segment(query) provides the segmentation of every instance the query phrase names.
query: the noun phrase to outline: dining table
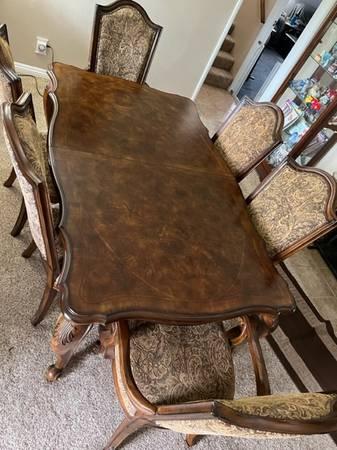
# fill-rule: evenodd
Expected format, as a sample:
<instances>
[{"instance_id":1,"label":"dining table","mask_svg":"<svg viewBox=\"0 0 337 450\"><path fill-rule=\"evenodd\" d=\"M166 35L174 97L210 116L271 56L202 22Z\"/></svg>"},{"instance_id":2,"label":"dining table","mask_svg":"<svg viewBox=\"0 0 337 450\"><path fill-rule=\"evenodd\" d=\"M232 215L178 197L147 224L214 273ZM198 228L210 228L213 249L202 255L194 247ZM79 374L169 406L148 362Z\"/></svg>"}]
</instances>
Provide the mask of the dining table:
<instances>
[{"instance_id":1,"label":"dining table","mask_svg":"<svg viewBox=\"0 0 337 450\"><path fill-rule=\"evenodd\" d=\"M113 347L114 323L120 320L142 320L180 325L218 322L239 317L244 318L246 339L254 338L256 371L265 376L260 354L256 347L262 328L267 332L276 326L279 314L293 311L295 305L291 293L269 257L264 243L253 226L240 187L220 153L214 146L206 128L201 121L195 103L190 99L119 78L101 75L61 63L54 63L50 71L47 103L52 104L48 136L50 163L60 192L62 217L59 228L65 247L64 264L58 282L62 315L58 320L52 339L52 347L56 355L56 363L48 369L48 380L54 380L68 363L80 341L94 324L100 325L102 341L107 349Z\"/></svg>"}]
</instances>

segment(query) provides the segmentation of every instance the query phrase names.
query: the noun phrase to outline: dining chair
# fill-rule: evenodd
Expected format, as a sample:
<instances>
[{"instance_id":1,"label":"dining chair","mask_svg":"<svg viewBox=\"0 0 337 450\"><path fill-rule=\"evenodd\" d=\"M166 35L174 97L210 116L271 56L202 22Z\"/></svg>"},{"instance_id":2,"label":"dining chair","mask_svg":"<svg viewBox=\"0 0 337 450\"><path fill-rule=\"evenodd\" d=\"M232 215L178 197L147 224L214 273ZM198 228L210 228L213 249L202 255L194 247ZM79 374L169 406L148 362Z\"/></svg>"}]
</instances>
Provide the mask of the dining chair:
<instances>
[{"instance_id":1,"label":"dining chair","mask_svg":"<svg viewBox=\"0 0 337 450\"><path fill-rule=\"evenodd\" d=\"M248 209L255 227L265 242L268 253L274 261L281 261L303 248L330 231L337 226L336 206L337 202L337 184L335 179L327 173L316 168L302 167L289 158L267 176L251 195L247 199Z\"/></svg>"},{"instance_id":2,"label":"dining chair","mask_svg":"<svg viewBox=\"0 0 337 450\"><path fill-rule=\"evenodd\" d=\"M0 104L7 102L15 102L23 92L21 78L17 74L15 70L14 60L10 49L8 36L8 32L6 24L1 24L0 27ZM10 187L14 183L16 176L13 168L10 174L4 184L5 187Z\"/></svg>"},{"instance_id":3,"label":"dining chair","mask_svg":"<svg viewBox=\"0 0 337 450\"><path fill-rule=\"evenodd\" d=\"M35 246L39 249L47 275L47 281L41 302L31 321L33 325L37 325L44 318L56 295L55 283L60 272L60 259L62 255L62 248L59 242L57 247L57 228L55 224L57 214L52 214L51 200L47 184L47 169L46 161L43 156L45 143L37 128L31 94L25 93L14 103L4 103L2 107L5 142L12 163L23 195L30 229Z\"/></svg>"},{"instance_id":4,"label":"dining chair","mask_svg":"<svg viewBox=\"0 0 337 450\"><path fill-rule=\"evenodd\" d=\"M117 325L114 343L113 373L115 389L126 417L116 430L104 450L117 448L133 433L144 427L156 427L168 429L187 435L186 440L189 446L193 445L199 435L218 435L242 438L288 438L295 435L323 433L329 433L337 430L337 393L316 393L272 395L234 399L235 389L235 380L232 355L226 335L219 323L193 326L176 326L142 323L130 329L127 321L119 321Z\"/></svg>"},{"instance_id":5,"label":"dining chair","mask_svg":"<svg viewBox=\"0 0 337 450\"><path fill-rule=\"evenodd\" d=\"M162 27L152 22L143 7L131 0L120 0L105 6L97 4L94 25L91 54L89 70L97 73L121 78L143 84L146 78L158 41Z\"/></svg>"},{"instance_id":6,"label":"dining chair","mask_svg":"<svg viewBox=\"0 0 337 450\"><path fill-rule=\"evenodd\" d=\"M276 105L272 103L257 103L246 97L244 97L223 123L212 139L216 147L225 160L238 181L240 181L266 157L282 142L282 132L284 121L283 111Z\"/></svg>"}]
</instances>

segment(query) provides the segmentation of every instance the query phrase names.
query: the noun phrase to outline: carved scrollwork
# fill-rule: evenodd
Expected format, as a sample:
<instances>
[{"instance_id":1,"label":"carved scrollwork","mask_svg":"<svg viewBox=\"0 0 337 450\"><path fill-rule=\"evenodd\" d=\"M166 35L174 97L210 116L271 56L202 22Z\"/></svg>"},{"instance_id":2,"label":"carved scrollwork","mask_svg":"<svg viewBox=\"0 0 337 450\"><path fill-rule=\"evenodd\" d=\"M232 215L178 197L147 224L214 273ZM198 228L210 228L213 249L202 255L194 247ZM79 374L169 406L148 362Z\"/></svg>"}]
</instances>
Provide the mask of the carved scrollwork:
<instances>
[{"instance_id":1,"label":"carved scrollwork","mask_svg":"<svg viewBox=\"0 0 337 450\"><path fill-rule=\"evenodd\" d=\"M56 362L48 368L46 375L47 380L51 382L56 380L61 374L63 370L67 365L81 342L93 326L89 325L76 324L66 319L62 313L57 320L51 342L51 348L56 356Z\"/></svg>"}]
</instances>

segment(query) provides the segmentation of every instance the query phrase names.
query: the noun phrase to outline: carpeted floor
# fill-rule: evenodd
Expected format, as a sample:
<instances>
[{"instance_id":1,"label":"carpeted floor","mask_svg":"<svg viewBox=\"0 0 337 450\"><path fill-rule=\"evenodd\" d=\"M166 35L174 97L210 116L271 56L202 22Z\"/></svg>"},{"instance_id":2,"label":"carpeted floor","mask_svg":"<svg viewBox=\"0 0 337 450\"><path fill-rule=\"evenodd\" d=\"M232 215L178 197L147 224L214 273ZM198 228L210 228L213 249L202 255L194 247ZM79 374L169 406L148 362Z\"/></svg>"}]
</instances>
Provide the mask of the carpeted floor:
<instances>
[{"instance_id":1,"label":"carpeted floor","mask_svg":"<svg viewBox=\"0 0 337 450\"><path fill-rule=\"evenodd\" d=\"M56 306L42 324L34 329L28 321L38 304L44 287L45 277L40 259L36 254L28 261L19 256L30 240L29 232L26 228L19 238L12 238L9 233L16 218L20 202L20 194L16 183L10 190L0 186L0 383L0 450L98 450L102 447L124 416L114 393L110 364L98 355L94 342L96 338L95 332L91 333L62 379L53 384L47 384L42 375L53 359L49 346L50 334L58 313ZM335 445L328 435L281 441L249 441L206 436L195 446L196 450L207 449L249 450L271 449L308 450L321 448L327 450L334 449ZM169 431L147 430L138 434L123 447L132 450L169 450L185 448L182 437ZM295 386L268 344L263 342L273 392L296 391ZM235 353L237 380L237 396L254 395L254 380L249 357L245 347ZM7 176L10 168L4 146L3 137L0 131L0 179L1 185ZM41 119L41 98L37 97L37 113ZM32 81L27 79L26 88L33 89Z\"/></svg>"}]
</instances>

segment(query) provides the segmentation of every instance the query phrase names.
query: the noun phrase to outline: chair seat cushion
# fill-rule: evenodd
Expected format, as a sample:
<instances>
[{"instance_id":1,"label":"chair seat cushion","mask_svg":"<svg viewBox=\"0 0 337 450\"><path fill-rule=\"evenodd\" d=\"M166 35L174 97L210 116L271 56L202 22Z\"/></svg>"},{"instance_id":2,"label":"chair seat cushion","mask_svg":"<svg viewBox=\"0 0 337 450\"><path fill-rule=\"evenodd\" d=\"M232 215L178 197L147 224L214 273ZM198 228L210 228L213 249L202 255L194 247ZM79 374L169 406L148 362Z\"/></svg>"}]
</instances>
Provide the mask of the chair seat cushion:
<instances>
[{"instance_id":1,"label":"chair seat cushion","mask_svg":"<svg viewBox=\"0 0 337 450\"><path fill-rule=\"evenodd\" d=\"M233 399L234 393L234 374L232 357L228 341L221 323L192 326L171 326L147 323L143 323L131 331L130 342L130 358L133 377L138 388L145 398L155 405L180 403L184 402L205 400L215 398Z\"/></svg>"}]
</instances>

